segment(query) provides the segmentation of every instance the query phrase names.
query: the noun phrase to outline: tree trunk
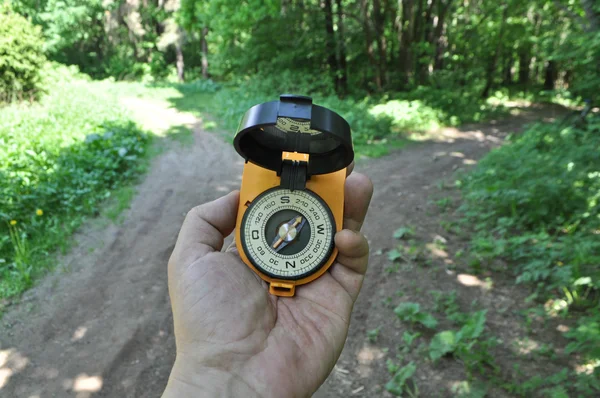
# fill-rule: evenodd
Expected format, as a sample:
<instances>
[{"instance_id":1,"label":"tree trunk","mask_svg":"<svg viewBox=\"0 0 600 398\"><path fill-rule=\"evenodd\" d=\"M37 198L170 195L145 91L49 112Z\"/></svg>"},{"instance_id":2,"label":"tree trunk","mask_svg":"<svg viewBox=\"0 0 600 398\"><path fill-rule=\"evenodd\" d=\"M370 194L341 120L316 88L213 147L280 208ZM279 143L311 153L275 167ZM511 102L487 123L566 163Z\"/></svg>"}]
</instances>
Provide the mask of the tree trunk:
<instances>
[{"instance_id":1,"label":"tree trunk","mask_svg":"<svg viewBox=\"0 0 600 398\"><path fill-rule=\"evenodd\" d=\"M415 40L423 44L423 48L426 49L425 52L420 52L417 54L416 67L415 73L417 82L422 85L426 84L428 79L431 56L431 49L433 45L432 40L432 30L433 26L432 19L433 10L437 3L437 0L429 0L429 4L426 9L423 21L419 23L419 28L415 27ZM418 11L417 20L421 20L422 11ZM419 10L421 10L423 5L421 1L419 5Z\"/></svg>"},{"instance_id":2,"label":"tree trunk","mask_svg":"<svg viewBox=\"0 0 600 398\"><path fill-rule=\"evenodd\" d=\"M376 65L375 56L374 58L373 49L371 35L371 30L369 24L369 5L368 0L363 0L361 5L362 9L363 19L362 19L365 38L366 48L368 60L370 65ZM377 70L374 76L374 82L377 90L382 90L382 84L381 77ZM365 68L366 72L369 68Z\"/></svg>"},{"instance_id":3,"label":"tree trunk","mask_svg":"<svg viewBox=\"0 0 600 398\"><path fill-rule=\"evenodd\" d=\"M426 11L424 22L424 32L423 37L426 42L432 43L432 33L433 23L432 19L433 11L437 4L437 0L431 0Z\"/></svg>"},{"instance_id":4,"label":"tree trunk","mask_svg":"<svg viewBox=\"0 0 600 398\"><path fill-rule=\"evenodd\" d=\"M422 20L423 8L423 4L425 0L416 0L417 2L417 7L414 16L413 31L412 36L414 41L417 42L421 41L420 30L421 32L421 26L423 22Z\"/></svg>"},{"instance_id":5,"label":"tree trunk","mask_svg":"<svg viewBox=\"0 0 600 398\"><path fill-rule=\"evenodd\" d=\"M439 4L438 20L434 30L432 43L433 42L436 47L434 59L434 70L439 70L443 69L443 58L448 42L445 36L445 20L453 0L446 0L445 5L441 0Z\"/></svg>"},{"instance_id":6,"label":"tree trunk","mask_svg":"<svg viewBox=\"0 0 600 398\"><path fill-rule=\"evenodd\" d=\"M521 87L526 87L529 83L530 72L531 54L531 50L528 46L519 50L519 65L518 82Z\"/></svg>"},{"instance_id":7,"label":"tree trunk","mask_svg":"<svg viewBox=\"0 0 600 398\"><path fill-rule=\"evenodd\" d=\"M385 19L386 24L388 20L392 22L391 27L391 32L395 32L395 28L396 11L392 7L391 0L383 0L383 12ZM387 62L386 66L393 64L393 60L395 56L394 48L394 44L395 40L389 40L389 45L386 45L386 62Z\"/></svg>"},{"instance_id":8,"label":"tree trunk","mask_svg":"<svg viewBox=\"0 0 600 398\"><path fill-rule=\"evenodd\" d=\"M413 29L413 40L415 44L420 44L424 41L422 35L422 27L425 22L423 14L423 8L425 0L417 0L417 8L414 20ZM422 53L422 47L418 46L414 54L415 58L415 80L418 84L422 83L423 79L424 72L423 70L424 68L422 59L425 54Z\"/></svg>"},{"instance_id":9,"label":"tree trunk","mask_svg":"<svg viewBox=\"0 0 600 398\"><path fill-rule=\"evenodd\" d=\"M555 88L555 83L557 76L557 66L555 61L551 60L547 62L545 70L545 77L544 84L543 86L544 90L554 90Z\"/></svg>"},{"instance_id":10,"label":"tree trunk","mask_svg":"<svg viewBox=\"0 0 600 398\"><path fill-rule=\"evenodd\" d=\"M506 22L508 14L508 6L504 6L501 23L498 35L497 41L496 48L493 55L490 59L487 66L486 73L486 84L482 92L481 97L485 99L489 96L490 91L493 85L494 76L498 60L502 42Z\"/></svg>"},{"instance_id":11,"label":"tree trunk","mask_svg":"<svg viewBox=\"0 0 600 398\"><path fill-rule=\"evenodd\" d=\"M337 13L338 31L338 66L339 68L336 75L336 83L338 90L339 94L345 95L348 89L347 84L347 64L346 59L345 36L343 19L343 15L342 0L336 0Z\"/></svg>"},{"instance_id":12,"label":"tree trunk","mask_svg":"<svg viewBox=\"0 0 600 398\"><path fill-rule=\"evenodd\" d=\"M564 83L566 88L568 89L571 85L573 77L573 71L571 70L567 70L564 74Z\"/></svg>"},{"instance_id":13,"label":"tree trunk","mask_svg":"<svg viewBox=\"0 0 600 398\"><path fill-rule=\"evenodd\" d=\"M177 74L179 82L184 82L184 58L183 56L181 43L178 40L175 45L176 55L176 64Z\"/></svg>"},{"instance_id":14,"label":"tree trunk","mask_svg":"<svg viewBox=\"0 0 600 398\"><path fill-rule=\"evenodd\" d=\"M327 62L329 66L331 76L333 80L334 88L336 84L337 65L336 58L336 51L334 31L333 24L333 17L332 4L331 0L324 0L323 4L323 8L325 15L326 44L327 58Z\"/></svg>"},{"instance_id":15,"label":"tree trunk","mask_svg":"<svg viewBox=\"0 0 600 398\"><path fill-rule=\"evenodd\" d=\"M413 70L412 59L412 49L413 37L412 39L413 10L414 0L402 0L402 15L401 36L399 54L399 61L400 87L402 89L407 89L409 85Z\"/></svg>"},{"instance_id":16,"label":"tree trunk","mask_svg":"<svg viewBox=\"0 0 600 398\"><path fill-rule=\"evenodd\" d=\"M209 78L208 66L208 45L206 37L208 33L208 27L203 27L200 34L201 48L201 66L202 76L205 80Z\"/></svg>"},{"instance_id":17,"label":"tree trunk","mask_svg":"<svg viewBox=\"0 0 600 398\"><path fill-rule=\"evenodd\" d=\"M384 17L379 0L373 0L374 27L375 35L375 39L377 46L378 51L377 68L381 83L382 86L386 84L386 58L385 39L383 31L384 23Z\"/></svg>"},{"instance_id":18,"label":"tree trunk","mask_svg":"<svg viewBox=\"0 0 600 398\"><path fill-rule=\"evenodd\" d=\"M505 86L509 86L511 85L513 81L512 68L514 60L512 50L507 56L505 60L503 71L503 85Z\"/></svg>"}]
</instances>

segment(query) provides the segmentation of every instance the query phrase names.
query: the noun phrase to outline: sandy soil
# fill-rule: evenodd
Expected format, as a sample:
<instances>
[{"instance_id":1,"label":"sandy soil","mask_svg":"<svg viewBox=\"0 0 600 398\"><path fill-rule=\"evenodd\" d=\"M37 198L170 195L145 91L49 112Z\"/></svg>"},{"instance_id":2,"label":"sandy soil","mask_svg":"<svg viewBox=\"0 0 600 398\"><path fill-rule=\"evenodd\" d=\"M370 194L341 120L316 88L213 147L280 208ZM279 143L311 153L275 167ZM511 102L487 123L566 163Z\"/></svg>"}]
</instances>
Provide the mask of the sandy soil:
<instances>
[{"instance_id":1,"label":"sandy soil","mask_svg":"<svg viewBox=\"0 0 600 398\"><path fill-rule=\"evenodd\" d=\"M193 141L184 143L163 139L160 143L165 149L153 162L150 170L138 187L136 196L118 224L90 220L77 235L75 248L60 260L57 269L9 309L0 322L0 397L159 397L165 385L174 357L174 342L167 286L166 264L185 214L191 207L216 198L238 187L243 161L223 138L203 131L200 120L190 120L189 115L183 115L180 123L193 126ZM465 244L459 238L448 235L439 225L443 216L431 200L457 194L439 189L440 181L450 181L454 172L472 165L491 148L500 144L503 137L542 115L552 116L553 111L525 111L507 121L442 130L433 135L430 140L408 146L381 159L359 161L356 170L368 174L375 183L375 193L364 230L371 243L372 255L365 285L356 305L346 346L337 366L315 397L369 397L386 395L382 387L389 378L385 363L388 358L393 358L403 330L385 299L402 290L404 300L428 302L423 292L431 290L458 290L459 303L467 305L476 299L489 309L488 327L496 325L510 335L520 330L519 319L510 309L517 308L525 295L508 280L494 279L494 289L484 289L479 277L466 278L459 270L447 268L452 254ZM416 235L425 242L432 242L438 234L446 240L446 249L432 254L429 267L404 267L394 274L384 271L390 264L385 253L397 243L392 236L394 229L406 225L414 226ZM424 362L415 375L422 396L446 396L452 383L465 379L461 366L451 362L436 366ZM176 119L180 116L173 110L156 107L151 113ZM376 345L367 341L366 330L382 327Z\"/></svg>"}]
</instances>

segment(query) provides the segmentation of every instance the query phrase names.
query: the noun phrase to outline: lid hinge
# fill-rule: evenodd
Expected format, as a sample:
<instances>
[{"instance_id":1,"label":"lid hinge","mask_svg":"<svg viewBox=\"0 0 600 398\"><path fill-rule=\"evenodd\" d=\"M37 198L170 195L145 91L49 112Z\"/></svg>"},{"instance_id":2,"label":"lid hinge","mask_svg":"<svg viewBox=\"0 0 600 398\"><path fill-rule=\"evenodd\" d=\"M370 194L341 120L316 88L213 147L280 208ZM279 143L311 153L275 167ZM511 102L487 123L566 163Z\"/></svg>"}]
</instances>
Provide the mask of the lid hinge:
<instances>
[{"instance_id":1,"label":"lid hinge","mask_svg":"<svg viewBox=\"0 0 600 398\"><path fill-rule=\"evenodd\" d=\"M302 190L306 188L306 182L308 178L308 162L303 161L286 159L282 161L282 166L280 175L281 179L280 186L285 189L288 189L292 191L297 190Z\"/></svg>"}]
</instances>

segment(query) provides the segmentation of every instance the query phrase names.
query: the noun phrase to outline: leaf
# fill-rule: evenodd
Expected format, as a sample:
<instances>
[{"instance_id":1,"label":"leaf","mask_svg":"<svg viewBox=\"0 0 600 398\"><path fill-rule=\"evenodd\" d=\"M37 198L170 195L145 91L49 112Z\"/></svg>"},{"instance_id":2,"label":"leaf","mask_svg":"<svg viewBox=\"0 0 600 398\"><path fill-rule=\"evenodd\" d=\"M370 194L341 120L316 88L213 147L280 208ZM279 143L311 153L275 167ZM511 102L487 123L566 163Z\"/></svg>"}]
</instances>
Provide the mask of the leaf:
<instances>
[{"instance_id":1,"label":"leaf","mask_svg":"<svg viewBox=\"0 0 600 398\"><path fill-rule=\"evenodd\" d=\"M402 254L396 249L394 249L388 252L388 258L390 261L394 261L400 258L402 258Z\"/></svg>"},{"instance_id":2,"label":"leaf","mask_svg":"<svg viewBox=\"0 0 600 398\"><path fill-rule=\"evenodd\" d=\"M120 157L124 157L127 153L127 149L122 147L118 149L118 153Z\"/></svg>"},{"instance_id":3,"label":"leaf","mask_svg":"<svg viewBox=\"0 0 600 398\"><path fill-rule=\"evenodd\" d=\"M392 360L388 358L386 362L387 369L390 374L394 374L398 371L399 367L399 366L395 364Z\"/></svg>"},{"instance_id":4,"label":"leaf","mask_svg":"<svg viewBox=\"0 0 600 398\"><path fill-rule=\"evenodd\" d=\"M406 302L400 304L394 309L394 313L403 321L414 323L416 322L420 323L426 327L432 329L437 326L437 320L430 314L426 312L421 312L419 303Z\"/></svg>"},{"instance_id":5,"label":"leaf","mask_svg":"<svg viewBox=\"0 0 600 398\"><path fill-rule=\"evenodd\" d=\"M418 303L406 302L400 304L394 309L394 313L403 321L412 321L415 315L420 312L420 306Z\"/></svg>"},{"instance_id":6,"label":"leaf","mask_svg":"<svg viewBox=\"0 0 600 398\"><path fill-rule=\"evenodd\" d=\"M581 277L574 281L573 284L575 286L586 285L590 285L592 284L592 280L591 277Z\"/></svg>"},{"instance_id":7,"label":"leaf","mask_svg":"<svg viewBox=\"0 0 600 398\"><path fill-rule=\"evenodd\" d=\"M454 331L447 330L436 334L433 338L430 344L429 351L429 355L431 359L435 361L439 359L445 355L454 351L456 347L458 340L456 335Z\"/></svg>"},{"instance_id":8,"label":"leaf","mask_svg":"<svg viewBox=\"0 0 600 398\"><path fill-rule=\"evenodd\" d=\"M431 314L427 313L420 313L418 317L417 321L422 324L426 327L430 329L435 329L438 323L437 321Z\"/></svg>"},{"instance_id":9,"label":"leaf","mask_svg":"<svg viewBox=\"0 0 600 398\"><path fill-rule=\"evenodd\" d=\"M381 327L380 327L370 330L367 331L367 337L370 342L375 343L377 340Z\"/></svg>"},{"instance_id":10,"label":"leaf","mask_svg":"<svg viewBox=\"0 0 600 398\"><path fill-rule=\"evenodd\" d=\"M485 326L487 310L482 310L472 313L471 316L467 320L464 326L460 330L457 335L459 340L468 339L475 339L479 337L483 331Z\"/></svg>"},{"instance_id":11,"label":"leaf","mask_svg":"<svg viewBox=\"0 0 600 398\"><path fill-rule=\"evenodd\" d=\"M399 396L403 394L406 384L407 380L411 378L416 370L416 365L411 361L410 363L404 366L397 371L394 375L391 380L386 383L385 388L386 390L394 395Z\"/></svg>"},{"instance_id":12,"label":"leaf","mask_svg":"<svg viewBox=\"0 0 600 398\"><path fill-rule=\"evenodd\" d=\"M402 336L403 342L408 346L412 345L413 341L421 335L419 332L413 334L405 330Z\"/></svg>"},{"instance_id":13,"label":"leaf","mask_svg":"<svg viewBox=\"0 0 600 398\"><path fill-rule=\"evenodd\" d=\"M396 239L401 239L405 237L409 237L412 236L412 229L407 227L401 227L394 232L393 237Z\"/></svg>"},{"instance_id":14,"label":"leaf","mask_svg":"<svg viewBox=\"0 0 600 398\"><path fill-rule=\"evenodd\" d=\"M85 139L85 143L91 143L101 138L100 137L98 134L93 133L88 135L87 135Z\"/></svg>"},{"instance_id":15,"label":"leaf","mask_svg":"<svg viewBox=\"0 0 600 398\"><path fill-rule=\"evenodd\" d=\"M547 396L551 398L569 398L568 394L562 386L557 386L555 387L550 389L546 389L542 391Z\"/></svg>"}]
</instances>

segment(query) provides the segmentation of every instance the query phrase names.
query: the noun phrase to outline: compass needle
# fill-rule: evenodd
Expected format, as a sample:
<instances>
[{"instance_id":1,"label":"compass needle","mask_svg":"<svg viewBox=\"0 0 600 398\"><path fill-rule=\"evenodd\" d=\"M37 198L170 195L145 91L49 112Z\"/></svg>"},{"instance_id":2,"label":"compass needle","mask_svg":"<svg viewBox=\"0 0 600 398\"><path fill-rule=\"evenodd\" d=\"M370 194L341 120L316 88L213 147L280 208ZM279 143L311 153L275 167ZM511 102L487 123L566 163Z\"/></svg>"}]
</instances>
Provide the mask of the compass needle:
<instances>
[{"instance_id":1,"label":"compass needle","mask_svg":"<svg viewBox=\"0 0 600 398\"><path fill-rule=\"evenodd\" d=\"M275 249L277 249L278 246L282 243L283 243L283 239L281 238L280 238L271 246Z\"/></svg>"},{"instance_id":2,"label":"compass needle","mask_svg":"<svg viewBox=\"0 0 600 398\"><path fill-rule=\"evenodd\" d=\"M279 246L283 243L289 243L293 241L297 238L299 233L302 226L303 216L298 216L293 218L289 221L281 225L278 229L277 236L272 244L272 248L278 251L286 246Z\"/></svg>"}]
</instances>

